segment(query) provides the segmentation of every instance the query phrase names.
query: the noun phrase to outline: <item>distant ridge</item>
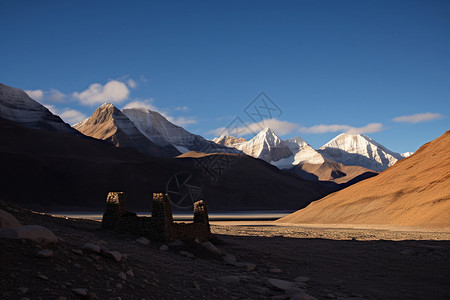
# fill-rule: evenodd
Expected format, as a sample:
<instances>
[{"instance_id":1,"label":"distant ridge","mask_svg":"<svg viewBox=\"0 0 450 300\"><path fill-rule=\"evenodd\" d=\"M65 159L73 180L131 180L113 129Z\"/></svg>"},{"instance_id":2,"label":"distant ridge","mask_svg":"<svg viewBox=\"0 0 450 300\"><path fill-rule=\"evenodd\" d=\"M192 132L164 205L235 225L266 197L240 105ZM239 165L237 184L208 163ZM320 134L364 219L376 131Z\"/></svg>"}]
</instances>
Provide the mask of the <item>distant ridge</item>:
<instances>
[{"instance_id":1,"label":"distant ridge","mask_svg":"<svg viewBox=\"0 0 450 300\"><path fill-rule=\"evenodd\" d=\"M440 137L424 145L413 155L400 161L377 176L358 183L328 196L311 204L307 207L277 221L283 223L367 224L380 224L450 228L450 131L447 131Z\"/></svg>"}]
</instances>

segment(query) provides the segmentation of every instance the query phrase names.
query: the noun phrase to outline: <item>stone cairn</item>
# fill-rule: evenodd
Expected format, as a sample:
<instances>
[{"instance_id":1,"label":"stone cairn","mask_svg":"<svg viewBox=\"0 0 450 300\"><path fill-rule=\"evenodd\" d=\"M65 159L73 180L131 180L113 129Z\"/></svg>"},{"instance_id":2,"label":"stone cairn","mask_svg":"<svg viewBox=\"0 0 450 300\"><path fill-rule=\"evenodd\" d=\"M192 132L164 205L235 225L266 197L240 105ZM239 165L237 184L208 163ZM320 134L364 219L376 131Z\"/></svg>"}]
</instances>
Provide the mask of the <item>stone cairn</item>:
<instances>
[{"instance_id":1,"label":"stone cairn","mask_svg":"<svg viewBox=\"0 0 450 300\"><path fill-rule=\"evenodd\" d=\"M172 212L171 202L168 194L158 193L153 194L152 217L138 217L135 213L126 211L126 194L122 192L109 192L106 201L106 209L103 215L102 224L102 228L116 230L114 231L128 232L140 235L153 240L168 241L178 239L197 239L204 241L208 240L211 236L209 221L206 202L201 200L194 203L194 218L193 222L189 223L174 222Z\"/></svg>"}]
</instances>

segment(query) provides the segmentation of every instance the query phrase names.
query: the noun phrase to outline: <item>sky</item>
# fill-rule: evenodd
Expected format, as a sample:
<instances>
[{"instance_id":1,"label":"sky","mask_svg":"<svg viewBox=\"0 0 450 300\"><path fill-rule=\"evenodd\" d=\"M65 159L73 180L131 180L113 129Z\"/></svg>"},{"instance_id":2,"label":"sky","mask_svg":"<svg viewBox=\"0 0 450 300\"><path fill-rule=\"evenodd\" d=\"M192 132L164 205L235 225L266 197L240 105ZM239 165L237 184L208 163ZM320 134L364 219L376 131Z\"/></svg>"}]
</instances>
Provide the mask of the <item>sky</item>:
<instances>
[{"instance_id":1,"label":"sky","mask_svg":"<svg viewBox=\"0 0 450 300\"><path fill-rule=\"evenodd\" d=\"M161 112L171 121L192 132L210 139L223 133L239 133L248 138L264 127L270 127L283 139L300 136L317 149L340 133L364 133L391 150L398 152L416 151L421 145L438 137L450 128L450 1L356 1L250 1L42 1L0 0L0 82L21 89L72 125L91 115L96 108L107 101L121 109L125 107L144 107Z\"/></svg>"}]
</instances>

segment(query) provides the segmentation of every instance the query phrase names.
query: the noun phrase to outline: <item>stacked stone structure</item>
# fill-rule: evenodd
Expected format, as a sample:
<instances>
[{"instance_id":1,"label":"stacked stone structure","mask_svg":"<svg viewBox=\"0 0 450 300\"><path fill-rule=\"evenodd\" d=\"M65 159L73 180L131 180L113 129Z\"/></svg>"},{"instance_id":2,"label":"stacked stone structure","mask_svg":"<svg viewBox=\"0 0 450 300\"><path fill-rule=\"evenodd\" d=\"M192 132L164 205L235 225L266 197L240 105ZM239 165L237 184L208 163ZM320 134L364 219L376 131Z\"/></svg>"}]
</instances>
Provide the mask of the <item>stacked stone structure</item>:
<instances>
[{"instance_id":1,"label":"stacked stone structure","mask_svg":"<svg viewBox=\"0 0 450 300\"><path fill-rule=\"evenodd\" d=\"M110 192L107 197L105 210L102 221L102 228L137 234L153 240L168 241L178 239L182 240L198 238L201 242L209 239L211 235L206 202L201 200L194 203L194 218L193 222L189 223L174 222L172 212L171 202L168 194L156 193L153 194L152 217L138 217L135 213L126 211L126 195L122 192Z\"/></svg>"}]
</instances>

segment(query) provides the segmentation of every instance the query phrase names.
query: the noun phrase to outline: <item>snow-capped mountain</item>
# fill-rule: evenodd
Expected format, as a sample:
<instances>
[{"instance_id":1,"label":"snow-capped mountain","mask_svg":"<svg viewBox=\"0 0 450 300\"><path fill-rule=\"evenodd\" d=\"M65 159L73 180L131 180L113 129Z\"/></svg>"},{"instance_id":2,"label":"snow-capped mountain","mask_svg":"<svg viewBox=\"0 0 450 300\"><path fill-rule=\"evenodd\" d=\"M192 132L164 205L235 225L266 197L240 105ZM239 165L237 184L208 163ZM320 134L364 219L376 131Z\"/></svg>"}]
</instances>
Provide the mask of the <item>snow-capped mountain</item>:
<instances>
[{"instance_id":1,"label":"snow-capped mountain","mask_svg":"<svg viewBox=\"0 0 450 300\"><path fill-rule=\"evenodd\" d=\"M373 170L381 172L394 164L399 160L403 158L400 154L389 150L366 135L356 134L341 134L332 140L319 149L318 152L325 157L343 164L348 165L361 166Z\"/></svg>"},{"instance_id":2,"label":"snow-capped mountain","mask_svg":"<svg viewBox=\"0 0 450 300\"><path fill-rule=\"evenodd\" d=\"M222 136L213 140L217 143L223 143L242 151L246 154L253 157L258 158L270 163L276 161L287 158L293 155L287 144L282 140L269 128L265 128L256 135L255 137L248 141L242 138L238 138L227 136Z\"/></svg>"},{"instance_id":3,"label":"snow-capped mountain","mask_svg":"<svg viewBox=\"0 0 450 300\"><path fill-rule=\"evenodd\" d=\"M414 152L404 152L406 153L402 153L401 156L405 158L410 156L414 154Z\"/></svg>"},{"instance_id":4,"label":"snow-capped mountain","mask_svg":"<svg viewBox=\"0 0 450 300\"><path fill-rule=\"evenodd\" d=\"M73 134L80 134L68 124L63 121L60 117L53 114L45 107L28 96L26 92L20 89L11 87L0 83L0 117L7 119L28 128L50 130Z\"/></svg>"},{"instance_id":5,"label":"snow-capped mountain","mask_svg":"<svg viewBox=\"0 0 450 300\"><path fill-rule=\"evenodd\" d=\"M172 123L159 113L154 111L137 108L130 109L122 109L123 113L134 123L141 133L147 137L151 141L156 144L164 147L169 144L177 148L180 152L184 153L190 151L196 151L208 153L222 152L227 153L239 153L236 149L217 144L202 137L189 132L183 128Z\"/></svg>"},{"instance_id":6,"label":"snow-capped mountain","mask_svg":"<svg viewBox=\"0 0 450 300\"><path fill-rule=\"evenodd\" d=\"M149 155L173 157L181 153L171 145L162 147L152 142L148 139L138 130L133 122L129 120L129 118L113 105L109 103L106 103L96 109L92 116L79 123L75 124L73 127L85 135L95 138L109 141L118 147L131 147Z\"/></svg>"},{"instance_id":7,"label":"snow-capped mountain","mask_svg":"<svg viewBox=\"0 0 450 300\"><path fill-rule=\"evenodd\" d=\"M248 141L243 138L238 138L231 136L223 135L221 136L212 140L212 141L220 145L226 146L229 147L234 147L234 145L242 144Z\"/></svg>"},{"instance_id":8,"label":"snow-capped mountain","mask_svg":"<svg viewBox=\"0 0 450 300\"><path fill-rule=\"evenodd\" d=\"M294 154L294 160L293 165L297 165L302 163L321 164L325 162L325 160L321 154L319 153L300 137L295 137L285 141L288 146Z\"/></svg>"}]
</instances>

